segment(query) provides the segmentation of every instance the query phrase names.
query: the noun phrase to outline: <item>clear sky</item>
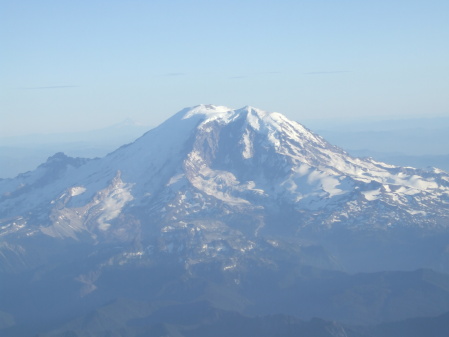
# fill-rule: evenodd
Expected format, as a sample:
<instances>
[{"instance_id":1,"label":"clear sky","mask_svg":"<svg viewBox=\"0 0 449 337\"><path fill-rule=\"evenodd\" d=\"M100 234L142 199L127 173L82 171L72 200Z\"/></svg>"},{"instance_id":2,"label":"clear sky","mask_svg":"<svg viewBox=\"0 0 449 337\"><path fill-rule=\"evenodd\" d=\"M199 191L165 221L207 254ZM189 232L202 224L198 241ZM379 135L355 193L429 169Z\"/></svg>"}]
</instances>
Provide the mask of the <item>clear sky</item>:
<instances>
[{"instance_id":1,"label":"clear sky","mask_svg":"<svg viewBox=\"0 0 449 337\"><path fill-rule=\"evenodd\" d=\"M155 126L184 107L208 103L238 108L249 104L269 111L278 111L300 122L318 118L329 119L394 118L449 115L449 1L319 0L296 1L232 0L221 1L125 0L90 1L0 0L0 131L2 136L47 132L88 130L111 125L128 118Z\"/></svg>"}]
</instances>

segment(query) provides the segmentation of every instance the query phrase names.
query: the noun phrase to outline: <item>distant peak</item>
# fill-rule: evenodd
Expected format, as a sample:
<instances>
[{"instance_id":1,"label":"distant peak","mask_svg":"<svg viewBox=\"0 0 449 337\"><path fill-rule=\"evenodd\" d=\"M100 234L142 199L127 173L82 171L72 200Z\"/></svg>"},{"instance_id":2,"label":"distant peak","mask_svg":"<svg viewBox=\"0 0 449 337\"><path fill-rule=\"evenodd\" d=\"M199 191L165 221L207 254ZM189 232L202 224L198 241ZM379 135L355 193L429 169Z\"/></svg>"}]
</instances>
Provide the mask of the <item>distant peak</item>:
<instances>
[{"instance_id":1,"label":"distant peak","mask_svg":"<svg viewBox=\"0 0 449 337\"><path fill-rule=\"evenodd\" d=\"M60 160L64 160L68 158L69 158L65 153L61 152L59 152L55 153L52 157L51 155L47 160L47 161Z\"/></svg>"},{"instance_id":2,"label":"distant peak","mask_svg":"<svg viewBox=\"0 0 449 337\"><path fill-rule=\"evenodd\" d=\"M47 161L40 165L39 167L45 167L43 168L53 167L57 167L69 165L76 167L78 167L91 160L91 159L86 158L74 157L67 156L66 154L62 152L58 152L48 158Z\"/></svg>"},{"instance_id":3,"label":"distant peak","mask_svg":"<svg viewBox=\"0 0 449 337\"><path fill-rule=\"evenodd\" d=\"M127 125L125 126L132 125L136 125L136 122L130 118L127 118L120 123L122 125Z\"/></svg>"},{"instance_id":4,"label":"distant peak","mask_svg":"<svg viewBox=\"0 0 449 337\"><path fill-rule=\"evenodd\" d=\"M128 127L143 126L143 124L141 123L139 123L130 118L127 118L122 121L122 122L115 124L110 127L115 128L121 128Z\"/></svg>"}]
</instances>

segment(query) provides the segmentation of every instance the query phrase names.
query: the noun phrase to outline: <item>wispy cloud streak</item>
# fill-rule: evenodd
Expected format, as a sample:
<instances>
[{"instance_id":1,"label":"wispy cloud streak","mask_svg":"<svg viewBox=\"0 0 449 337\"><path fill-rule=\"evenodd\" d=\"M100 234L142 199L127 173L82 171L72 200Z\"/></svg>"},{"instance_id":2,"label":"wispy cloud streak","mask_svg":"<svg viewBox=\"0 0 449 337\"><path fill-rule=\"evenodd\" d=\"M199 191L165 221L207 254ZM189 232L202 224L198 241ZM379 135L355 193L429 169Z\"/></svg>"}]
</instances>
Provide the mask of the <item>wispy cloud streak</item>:
<instances>
[{"instance_id":1,"label":"wispy cloud streak","mask_svg":"<svg viewBox=\"0 0 449 337\"><path fill-rule=\"evenodd\" d=\"M58 86L50 86L32 87L22 87L17 89L26 90L33 90L54 89L58 89L75 88L80 86L74 85L62 85Z\"/></svg>"},{"instance_id":2,"label":"wispy cloud streak","mask_svg":"<svg viewBox=\"0 0 449 337\"><path fill-rule=\"evenodd\" d=\"M322 71L306 72L303 74L308 75L321 75L334 74L347 73L352 72L347 70L343 70L341 71Z\"/></svg>"},{"instance_id":3,"label":"wispy cloud streak","mask_svg":"<svg viewBox=\"0 0 449 337\"><path fill-rule=\"evenodd\" d=\"M229 79L240 79L253 77L269 75L277 74L281 74L281 72L277 71L266 71L264 72L258 72L242 75L238 75L229 77Z\"/></svg>"}]
</instances>

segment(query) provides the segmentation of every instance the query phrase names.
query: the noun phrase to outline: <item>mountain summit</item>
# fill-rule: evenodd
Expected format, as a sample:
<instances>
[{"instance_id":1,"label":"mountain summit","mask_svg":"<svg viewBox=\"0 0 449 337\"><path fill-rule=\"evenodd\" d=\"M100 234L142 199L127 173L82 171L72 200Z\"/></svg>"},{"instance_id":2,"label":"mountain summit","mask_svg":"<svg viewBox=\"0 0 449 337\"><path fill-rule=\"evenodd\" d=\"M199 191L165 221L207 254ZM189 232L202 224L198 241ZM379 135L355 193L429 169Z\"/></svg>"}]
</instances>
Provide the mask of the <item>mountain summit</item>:
<instances>
[{"instance_id":1,"label":"mountain summit","mask_svg":"<svg viewBox=\"0 0 449 337\"><path fill-rule=\"evenodd\" d=\"M177 253L188 265L200 261L224 258L226 262L267 245L277 249L283 241L302 245L317 233L342 230L351 232L374 231L380 233L402 229L447 231L449 215L449 174L437 169L429 171L394 166L368 159L353 158L341 149L332 145L300 124L290 120L280 113L271 113L249 106L236 110L221 106L200 105L182 110L132 143L121 147L103 158L88 160L57 154L33 171L0 182L1 256L14 256L24 268L42 262L30 242L67 239L83 244L132 243L129 256L149 256L151 251ZM1 268L10 268L11 262L4 259Z\"/></svg>"}]
</instances>

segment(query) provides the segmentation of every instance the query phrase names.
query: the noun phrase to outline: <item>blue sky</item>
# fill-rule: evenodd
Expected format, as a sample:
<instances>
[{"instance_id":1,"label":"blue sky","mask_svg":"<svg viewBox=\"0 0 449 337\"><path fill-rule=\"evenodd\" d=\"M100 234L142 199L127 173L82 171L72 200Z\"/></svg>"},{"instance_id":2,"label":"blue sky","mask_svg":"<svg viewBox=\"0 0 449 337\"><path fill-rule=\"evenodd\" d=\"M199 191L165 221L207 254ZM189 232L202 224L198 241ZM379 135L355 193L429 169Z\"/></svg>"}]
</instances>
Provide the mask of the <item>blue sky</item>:
<instances>
[{"instance_id":1,"label":"blue sky","mask_svg":"<svg viewBox=\"0 0 449 337\"><path fill-rule=\"evenodd\" d=\"M87 130L110 125L129 118L151 125L156 125L184 107L202 103L222 105L238 108L249 104L270 111L278 111L297 121L306 123L310 119L347 119L400 118L449 115L449 1L341 1L335 0L281 1L246 0L236 1L136 1L54 1L0 0L0 92L1 134L5 136L32 133Z\"/></svg>"}]
</instances>

